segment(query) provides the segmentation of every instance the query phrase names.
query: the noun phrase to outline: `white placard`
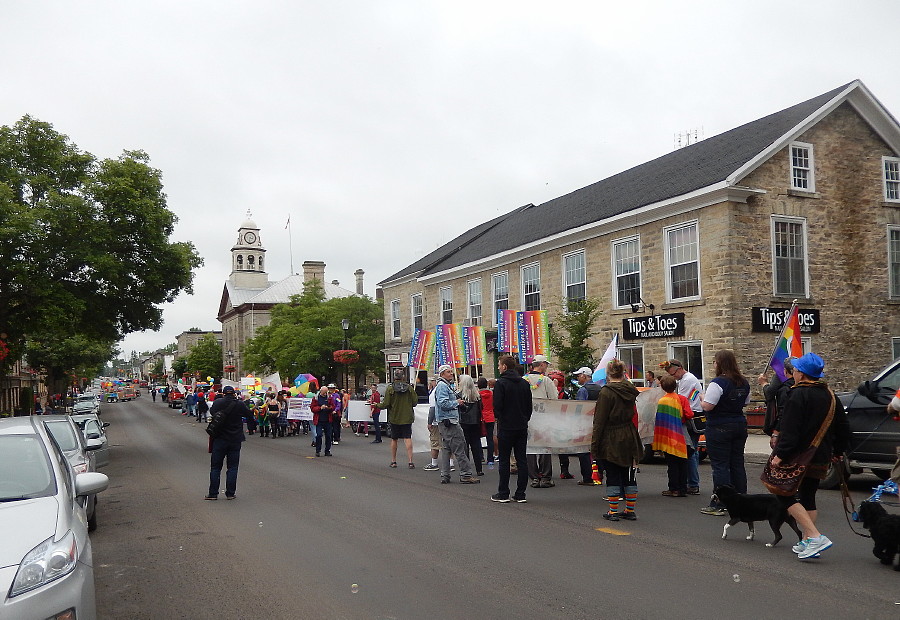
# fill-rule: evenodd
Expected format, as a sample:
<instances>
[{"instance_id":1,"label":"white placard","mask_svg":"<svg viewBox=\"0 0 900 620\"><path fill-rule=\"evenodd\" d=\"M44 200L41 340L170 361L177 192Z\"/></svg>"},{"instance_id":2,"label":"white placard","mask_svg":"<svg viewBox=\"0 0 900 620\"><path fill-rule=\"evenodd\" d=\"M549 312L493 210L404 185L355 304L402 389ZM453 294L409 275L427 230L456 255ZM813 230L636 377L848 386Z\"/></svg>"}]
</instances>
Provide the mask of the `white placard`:
<instances>
[{"instance_id":1,"label":"white placard","mask_svg":"<svg viewBox=\"0 0 900 620\"><path fill-rule=\"evenodd\" d=\"M573 454L590 452L595 401L532 399L532 415L529 425L528 441L526 451L530 454Z\"/></svg>"},{"instance_id":2,"label":"white placard","mask_svg":"<svg viewBox=\"0 0 900 620\"><path fill-rule=\"evenodd\" d=\"M360 400L350 400L347 413L347 420L351 422L372 422L372 411L371 406L364 401ZM386 412L381 412L385 414L380 420L385 422L386 416Z\"/></svg>"},{"instance_id":3,"label":"white placard","mask_svg":"<svg viewBox=\"0 0 900 620\"><path fill-rule=\"evenodd\" d=\"M288 400L288 405L287 416L288 420L313 420L313 413L311 409L312 398L296 397L290 397Z\"/></svg>"}]
</instances>

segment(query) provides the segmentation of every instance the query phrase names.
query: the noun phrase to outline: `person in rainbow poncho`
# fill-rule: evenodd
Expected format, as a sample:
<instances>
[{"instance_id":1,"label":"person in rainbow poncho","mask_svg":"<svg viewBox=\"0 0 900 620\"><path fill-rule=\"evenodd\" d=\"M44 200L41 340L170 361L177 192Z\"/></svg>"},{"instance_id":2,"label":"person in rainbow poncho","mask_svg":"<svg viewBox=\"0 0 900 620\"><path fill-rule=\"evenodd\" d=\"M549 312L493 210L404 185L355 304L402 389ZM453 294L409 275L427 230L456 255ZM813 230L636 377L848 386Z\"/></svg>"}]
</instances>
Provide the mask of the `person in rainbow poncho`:
<instances>
[{"instance_id":1,"label":"person in rainbow poncho","mask_svg":"<svg viewBox=\"0 0 900 620\"><path fill-rule=\"evenodd\" d=\"M693 414L688 399L676 392L677 382L673 376L665 375L660 378L660 386L666 394L658 401L652 449L665 453L668 473L668 490L661 493L668 497L687 497L689 444L687 440L684 424Z\"/></svg>"}]
</instances>

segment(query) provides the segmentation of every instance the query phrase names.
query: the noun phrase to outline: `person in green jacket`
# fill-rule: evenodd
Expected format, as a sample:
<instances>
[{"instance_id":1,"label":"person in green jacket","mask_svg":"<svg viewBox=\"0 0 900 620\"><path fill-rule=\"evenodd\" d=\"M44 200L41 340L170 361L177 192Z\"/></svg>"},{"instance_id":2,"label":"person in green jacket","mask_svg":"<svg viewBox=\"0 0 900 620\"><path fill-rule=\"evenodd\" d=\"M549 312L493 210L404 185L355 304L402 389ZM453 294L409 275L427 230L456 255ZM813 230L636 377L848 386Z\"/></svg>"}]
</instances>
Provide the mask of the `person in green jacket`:
<instances>
[{"instance_id":1,"label":"person in green jacket","mask_svg":"<svg viewBox=\"0 0 900 620\"><path fill-rule=\"evenodd\" d=\"M404 369L397 369L394 373L394 381L387 386L384 398L379 403L371 405L373 408L388 409L388 421L390 425L391 447L391 468L397 468L396 458L398 439L404 439L408 458L408 469L414 469L412 439L412 425L414 421L414 408L418 401L418 397L412 385L405 381Z\"/></svg>"}]
</instances>

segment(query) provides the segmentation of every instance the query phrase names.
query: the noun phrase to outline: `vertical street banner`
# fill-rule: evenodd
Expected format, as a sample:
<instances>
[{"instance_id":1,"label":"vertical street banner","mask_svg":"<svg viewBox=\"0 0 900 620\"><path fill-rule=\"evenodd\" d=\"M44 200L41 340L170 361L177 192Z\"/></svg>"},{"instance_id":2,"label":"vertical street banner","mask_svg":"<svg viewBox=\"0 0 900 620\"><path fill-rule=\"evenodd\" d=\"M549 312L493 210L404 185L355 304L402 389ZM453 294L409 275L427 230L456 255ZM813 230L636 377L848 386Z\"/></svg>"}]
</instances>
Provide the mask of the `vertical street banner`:
<instances>
[{"instance_id":1,"label":"vertical street banner","mask_svg":"<svg viewBox=\"0 0 900 620\"><path fill-rule=\"evenodd\" d=\"M549 327L546 310L520 312L516 313L516 330L518 337L519 348L518 355L521 363L529 363L533 360L535 355L546 355L549 359Z\"/></svg>"},{"instance_id":2,"label":"vertical street banner","mask_svg":"<svg viewBox=\"0 0 900 620\"><path fill-rule=\"evenodd\" d=\"M486 344L485 331L483 326L469 326L464 328L463 337L468 365L479 365L483 364L486 356Z\"/></svg>"},{"instance_id":3,"label":"vertical street banner","mask_svg":"<svg viewBox=\"0 0 900 620\"><path fill-rule=\"evenodd\" d=\"M497 309L498 339L498 351L514 355L518 353L519 349L518 345L519 341L516 326L516 314L514 310Z\"/></svg>"},{"instance_id":4,"label":"vertical street banner","mask_svg":"<svg viewBox=\"0 0 900 620\"><path fill-rule=\"evenodd\" d=\"M428 370L432 362L435 343L435 332L417 329L412 340L410 349L408 365L416 370Z\"/></svg>"},{"instance_id":5,"label":"vertical street banner","mask_svg":"<svg viewBox=\"0 0 900 620\"><path fill-rule=\"evenodd\" d=\"M463 327L460 322L444 326L448 328L448 338L451 344L450 348L451 356L453 361L451 365L457 368L466 366L469 363L466 357L466 352L463 339Z\"/></svg>"},{"instance_id":6,"label":"vertical street banner","mask_svg":"<svg viewBox=\"0 0 900 620\"><path fill-rule=\"evenodd\" d=\"M449 348L451 344L448 340L447 333L444 329L445 325L437 325L435 329L435 366L439 367L443 365L448 365L452 366L452 355Z\"/></svg>"}]
</instances>

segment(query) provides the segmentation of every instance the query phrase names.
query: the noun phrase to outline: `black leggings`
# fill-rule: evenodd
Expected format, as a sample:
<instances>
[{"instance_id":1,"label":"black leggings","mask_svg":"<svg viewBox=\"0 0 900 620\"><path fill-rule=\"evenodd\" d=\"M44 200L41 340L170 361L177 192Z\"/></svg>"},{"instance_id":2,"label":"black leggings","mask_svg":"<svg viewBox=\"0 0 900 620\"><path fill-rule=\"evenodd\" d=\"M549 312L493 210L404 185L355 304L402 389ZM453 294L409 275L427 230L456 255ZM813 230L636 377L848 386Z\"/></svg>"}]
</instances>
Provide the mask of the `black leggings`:
<instances>
[{"instance_id":1,"label":"black leggings","mask_svg":"<svg viewBox=\"0 0 900 620\"><path fill-rule=\"evenodd\" d=\"M783 507L786 510L795 503L799 503L808 511L813 511L817 510L815 497L819 486L819 480L815 478L804 477L800 484L797 494L793 496L776 496Z\"/></svg>"},{"instance_id":2,"label":"black leggings","mask_svg":"<svg viewBox=\"0 0 900 620\"><path fill-rule=\"evenodd\" d=\"M481 423L472 425L468 424L461 424L467 447L467 454L470 449L474 463L476 472L480 473L482 469L483 454L481 444Z\"/></svg>"}]
</instances>

